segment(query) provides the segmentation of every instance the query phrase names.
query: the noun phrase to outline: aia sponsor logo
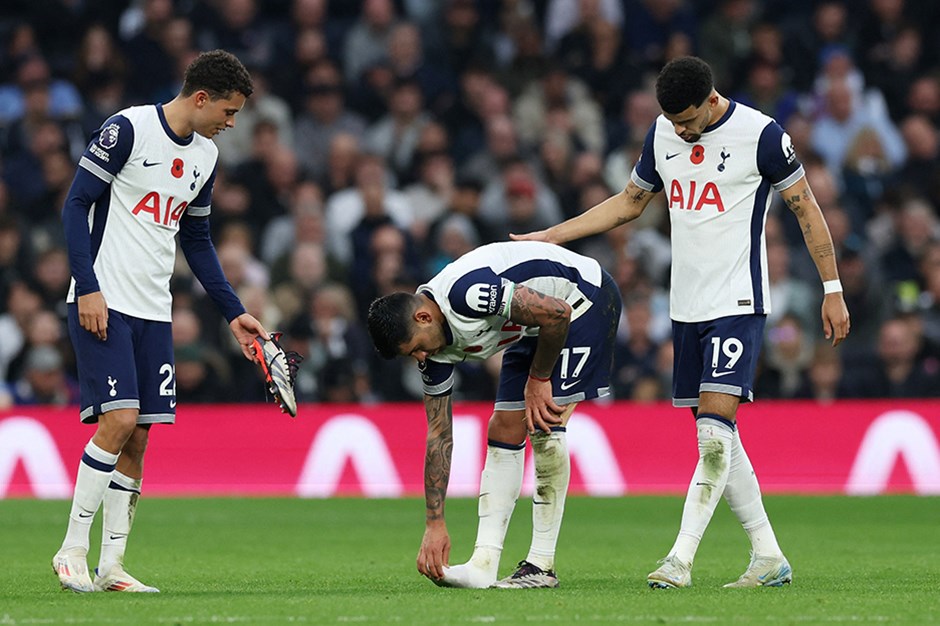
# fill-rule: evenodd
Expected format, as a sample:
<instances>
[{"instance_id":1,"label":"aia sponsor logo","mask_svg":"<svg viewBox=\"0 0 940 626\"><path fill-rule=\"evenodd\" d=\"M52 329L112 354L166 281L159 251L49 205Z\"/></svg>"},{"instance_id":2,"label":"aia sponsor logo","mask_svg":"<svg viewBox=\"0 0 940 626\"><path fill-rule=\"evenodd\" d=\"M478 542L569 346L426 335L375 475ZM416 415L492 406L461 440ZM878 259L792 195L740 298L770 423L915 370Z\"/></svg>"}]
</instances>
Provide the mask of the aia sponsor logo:
<instances>
[{"instance_id":1,"label":"aia sponsor logo","mask_svg":"<svg viewBox=\"0 0 940 626\"><path fill-rule=\"evenodd\" d=\"M164 201L158 192L151 191L138 201L132 211L133 215L140 217L142 213L150 216L154 224L172 227L176 227L188 204L186 201L182 201L177 204L175 196L168 196Z\"/></svg>"},{"instance_id":2,"label":"aia sponsor logo","mask_svg":"<svg viewBox=\"0 0 940 626\"><path fill-rule=\"evenodd\" d=\"M720 213L725 211L719 188L714 182L709 181L701 184L694 180L687 181L688 189L683 187L683 182L673 179L670 186L669 197L669 209L700 211L706 207L714 207Z\"/></svg>"}]
</instances>

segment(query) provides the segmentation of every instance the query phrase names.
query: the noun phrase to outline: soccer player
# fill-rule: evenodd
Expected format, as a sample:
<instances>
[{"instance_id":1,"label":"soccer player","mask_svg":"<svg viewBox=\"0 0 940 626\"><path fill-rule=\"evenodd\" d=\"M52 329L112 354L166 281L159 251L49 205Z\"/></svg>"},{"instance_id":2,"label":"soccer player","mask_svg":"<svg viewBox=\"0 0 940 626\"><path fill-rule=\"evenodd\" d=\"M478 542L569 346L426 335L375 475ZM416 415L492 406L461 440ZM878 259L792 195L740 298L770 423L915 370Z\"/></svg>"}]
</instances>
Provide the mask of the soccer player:
<instances>
[{"instance_id":1,"label":"soccer player","mask_svg":"<svg viewBox=\"0 0 940 626\"><path fill-rule=\"evenodd\" d=\"M666 64L656 81L656 93L662 112L647 134L641 156L625 189L579 216L545 230L512 238L562 243L611 229L638 217L655 194L665 189L671 222L672 258L670 305L675 356L673 406L691 407L697 423L699 458L687 494L678 538L659 568L648 575L648 584L656 589L691 586L691 569L700 540L722 494L750 538L753 554L745 573L727 587L777 586L791 582L792 570L779 546L763 505L757 478L739 437L735 414L740 402L753 400L753 380L770 302L764 227L772 188L778 191L799 222L807 248L823 281L824 295L821 312L824 334L835 346L847 336L850 325L827 224L807 182L788 135L774 120L755 110L726 99L714 89L710 66L696 57L681 57Z\"/></svg>"},{"instance_id":2,"label":"soccer player","mask_svg":"<svg viewBox=\"0 0 940 626\"><path fill-rule=\"evenodd\" d=\"M235 124L235 117L253 91L249 73L232 54L219 50L200 54L187 68L182 89L170 103L126 108L106 120L83 154L62 213L73 280L67 297L69 330L77 358L81 398L80 417L84 423L97 423L96 432L85 448L79 466L66 536L52 563L63 588L78 592L104 591L157 592L156 588L143 584L124 570L124 553L141 489L143 458L152 424L174 423L176 402L169 284L176 253L175 235L179 232L181 247L194 273L227 320L247 359L257 360L251 348L255 336L270 337L259 322L245 311L221 270L209 233L210 204L218 151L211 138ZM90 526L102 501L104 519L100 560L93 581L86 565Z\"/></svg>"},{"instance_id":3,"label":"soccer player","mask_svg":"<svg viewBox=\"0 0 940 626\"><path fill-rule=\"evenodd\" d=\"M485 245L457 259L414 293L399 292L376 299L369 308L368 327L377 349L385 358L403 356L415 358L422 373L428 424L425 463L426 528L417 559L417 570L440 585L467 588L519 588L558 587L553 560L571 472L565 433L568 418L579 401L608 395L613 346L622 306L618 287L596 261L553 245L537 242L504 242ZM489 423L487 454L480 482L479 525L474 551L468 563L448 567L450 544L444 513L452 450L452 390L454 383L454 364L469 359L484 359L504 350L494 411ZM532 542L528 555L512 575L497 582L497 572L505 534L523 479L525 441L527 433L532 445L536 470Z\"/></svg>"}]
</instances>

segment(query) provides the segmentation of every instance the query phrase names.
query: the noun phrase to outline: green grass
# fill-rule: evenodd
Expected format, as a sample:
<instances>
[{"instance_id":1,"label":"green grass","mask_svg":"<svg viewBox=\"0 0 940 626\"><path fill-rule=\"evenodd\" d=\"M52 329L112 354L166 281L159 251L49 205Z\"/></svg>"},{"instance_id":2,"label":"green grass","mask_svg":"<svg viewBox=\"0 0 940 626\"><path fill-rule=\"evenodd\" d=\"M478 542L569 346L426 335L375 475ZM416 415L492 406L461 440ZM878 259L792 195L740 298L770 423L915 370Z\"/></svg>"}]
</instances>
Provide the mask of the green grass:
<instances>
[{"instance_id":1,"label":"green grass","mask_svg":"<svg viewBox=\"0 0 940 626\"><path fill-rule=\"evenodd\" d=\"M821 624L866 623L918 624L940 622L940 499L915 497L837 498L771 497L765 502L796 575L794 586L779 589L725 590L720 585L736 578L748 563L748 543L742 530L722 503L696 558L693 589L654 592L645 586L645 576L672 545L681 510L680 498L629 497L621 499L570 498L557 557L561 588L554 590L508 591L439 589L415 572L414 560L423 530L423 503L416 500L142 499L128 557L128 570L164 592L154 596L95 593L78 595L60 591L49 562L63 535L68 503L21 500L0 501L0 626L19 624L290 624L294 623L499 624L643 623L666 624ZM476 502L456 499L447 506L455 564L468 558L475 535ZM504 576L527 552L532 504L521 500L509 533L500 573Z\"/></svg>"}]
</instances>

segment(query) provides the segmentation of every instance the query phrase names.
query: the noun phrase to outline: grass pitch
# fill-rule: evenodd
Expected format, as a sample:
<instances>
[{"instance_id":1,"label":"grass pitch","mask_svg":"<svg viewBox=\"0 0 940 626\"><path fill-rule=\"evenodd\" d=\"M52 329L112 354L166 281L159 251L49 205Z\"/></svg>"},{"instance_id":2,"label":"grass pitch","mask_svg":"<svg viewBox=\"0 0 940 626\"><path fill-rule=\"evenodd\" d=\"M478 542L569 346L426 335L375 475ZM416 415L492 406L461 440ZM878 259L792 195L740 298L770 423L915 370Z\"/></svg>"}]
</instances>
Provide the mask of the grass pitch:
<instances>
[{"instance_id":1,"label":"grass pitch","mask_svg":"<svg viewBox=\"0 0 940 626\"><path fill-rule=\"evenodd\" d=\"M458 590L437 588L415 571L414 560L423 530L423 502L418 500L142 499L127 558L128 570L164 592L158 595L76 594L61 591L49 564L64 532L68 502L0 500L0 626L27 624L360 624L565 624L582 623L727 624L940 623L940 499L907 497L847 498L768 497L765 501L781 542L794 569L794 585L780 589L727 590L720 587L742 573L748 562L748 541L723 502L697 555L691 590L649 590L644 579L672 544L681 512L681 498L630 497L618 499L569 498L557 559L561 588L554 590ZM471 552L476 526L476 501L454 500L447 503L453 563L463 562ZM531 503L519 502L507 540L500 575L507 575L527 552L531 523ZM93 568L98 552L94 546L89 561ZM101 533L95 524L93 547Z\"/></svg>"}]
</instances>

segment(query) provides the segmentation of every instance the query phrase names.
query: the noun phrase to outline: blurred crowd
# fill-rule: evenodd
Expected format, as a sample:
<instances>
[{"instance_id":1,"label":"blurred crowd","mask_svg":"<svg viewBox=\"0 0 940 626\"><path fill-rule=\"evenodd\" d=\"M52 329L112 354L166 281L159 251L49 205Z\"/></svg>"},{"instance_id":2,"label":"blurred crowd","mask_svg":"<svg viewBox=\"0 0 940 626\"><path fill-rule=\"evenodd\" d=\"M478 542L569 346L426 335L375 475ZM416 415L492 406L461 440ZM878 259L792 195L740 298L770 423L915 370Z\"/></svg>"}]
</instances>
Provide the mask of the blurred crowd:
<instances>
[{"instance_id":1,"label":"blurred crowd","mask_svg":"<svg viewBox=\"0 0 940 626\"><path fill-rule=\"evenodd\" d=\"M940 392L940 2L922 0L4 0L0 11L0 405L76 402L75 363L64 322L69 271L59 215L80 155L101 121L125 106L172 100L180 87L182 71L200 50L223 48L236 54L251 71L256 89L232 129L217 137L220 158L212 205L213 236L224 271L248 310L305 357L296 385L300 401L371 402L421 399L421 383L413 364L378 358L363 327L364 313L374 296L415 288L450 261L479 245L554 224L624 188L649 127L659 111L651 86L661 65L679 55L698 54L712 65L720 93L772 115L788 130L831 229L852 321L851 336L838 350L825 344L820 321L821 285L794 218L777 198L766 229L772 300L756 394L760 398L927 397ZM615 359L614 397L646 401L670 398L672 358L668 312L669 224L665 204L658 197L638 221L570 247L599 260L619 283L625 303ZM177 393L181 402L262 401L265 393L256 368L242 357L219 315L181 259L172 284ZM492 399L499 360L460 366L456 399Z\"/></svg>"}]
</instances>

